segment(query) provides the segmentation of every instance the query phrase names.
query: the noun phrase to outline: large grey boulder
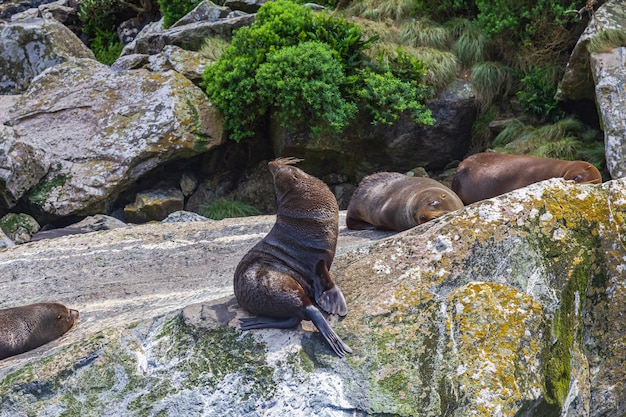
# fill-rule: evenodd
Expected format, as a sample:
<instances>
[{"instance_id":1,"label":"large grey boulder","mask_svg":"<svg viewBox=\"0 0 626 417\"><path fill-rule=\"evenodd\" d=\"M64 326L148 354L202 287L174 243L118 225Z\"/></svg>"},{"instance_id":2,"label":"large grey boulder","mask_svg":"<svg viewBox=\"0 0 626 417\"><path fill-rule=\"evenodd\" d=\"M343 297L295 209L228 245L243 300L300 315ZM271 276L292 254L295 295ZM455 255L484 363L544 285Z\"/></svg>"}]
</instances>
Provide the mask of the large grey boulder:
<instances>
[{"instance_id":1,"label":"large grey boulder","mask_svg":"<svg viewBox=\"0 0 626 417\"><path fill-rule=\"evenodd\" d=\"M42 217L84 216L106 212L119 193L145 174L161 164L203 153L223 142L221 118L213 110L205 94L182 75L172 71L157 74L146 70L128 71L115 71L93 60L83 59L54 66L35 78L27 92L19 97L0 124L0 205L11 208L20 199L25 199Z\"/></svg>"},{"instance_id":2,"label":"large grey boulder","mask_svg":"<svg viewBox=\"0 0 626 417\"><path fill-rule=\"evenodd\" d=\"M33 78L48 68L73 58L94 58L93 53L65 26L54 19L42 19L38 18L21 21L15 21L0 26L0 94L15 94L25 91Z\"/></svg>"},{"instance_id":3,"label":"large grey boulder","mask_svg":"<svg viewBox=\"0 0 626 417\"><path fill-rule=\"evenodd\" d=\"M593 15L585 31L580 38L573 51L557 93L557 98L562 99L575 100L586 98L594 100L597 104L604 132L606 159L607 167L612 178L621 178L626 176L626 146L623 140L626 135L626 102L624 98L624 86L626 82L625 47L619 47L612 50L595 53L589 53L587 46L592 38L607 30L616 30L626 33L626 9L622 1L606 1Z\"/></svg>"},{"instance_id":4,"label":"large grey boulder","mask_svg":"<svg viewBox=\"0 0 626 417\"><path fill-rule=\"evenodd\" d=\"M355 353L340 361L308 322L297 329L238 331L238 318L246 315L232 299L232 273L241 256L273 226L273 216L206 222L144 225L23 245L0 252L0 292L13 294L0 307L54 299L81 311L79 325L59 340L28 353L0 362L0 415L92 415L355 416L378 415L411 416L617 416L626 413L624 328L626 236L626 179L596 185L581 186L553 179L468 207L394 236L374 231L340 231L338 250L331 272L344 292L350 311L346 319L332 326Z\"/></svg>"}]
</instances>

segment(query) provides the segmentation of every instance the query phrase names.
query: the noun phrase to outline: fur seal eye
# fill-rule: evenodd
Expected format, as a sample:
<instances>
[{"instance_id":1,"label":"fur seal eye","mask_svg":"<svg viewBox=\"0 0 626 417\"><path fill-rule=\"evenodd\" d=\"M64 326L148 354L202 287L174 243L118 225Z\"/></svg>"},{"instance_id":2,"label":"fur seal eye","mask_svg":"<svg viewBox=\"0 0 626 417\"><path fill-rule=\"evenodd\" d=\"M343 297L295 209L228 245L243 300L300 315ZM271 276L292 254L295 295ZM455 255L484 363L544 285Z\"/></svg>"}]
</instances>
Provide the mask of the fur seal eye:
<instances>
[{"instance_id":1,"label":"fur seal eye","mask_svg":"<svg viewBox=\"0 0 626 417\"><path fill-rule=\"evenodd\" d=\"M425 215L421 215L420 217L419 215L419 220L422 222L426 222L427 220L427 216Z\"/></svg>"},{"instance_id":2,"label":"fur seal eye","mask_svg":"<svg viewBox=\"0 0 626 417\"><path fill-rule=\"evenodd\" d=\"M57 317L57 320L61 320L62 318L61 314L60 316L59 314Z\"/></svg>"}]
</instances>

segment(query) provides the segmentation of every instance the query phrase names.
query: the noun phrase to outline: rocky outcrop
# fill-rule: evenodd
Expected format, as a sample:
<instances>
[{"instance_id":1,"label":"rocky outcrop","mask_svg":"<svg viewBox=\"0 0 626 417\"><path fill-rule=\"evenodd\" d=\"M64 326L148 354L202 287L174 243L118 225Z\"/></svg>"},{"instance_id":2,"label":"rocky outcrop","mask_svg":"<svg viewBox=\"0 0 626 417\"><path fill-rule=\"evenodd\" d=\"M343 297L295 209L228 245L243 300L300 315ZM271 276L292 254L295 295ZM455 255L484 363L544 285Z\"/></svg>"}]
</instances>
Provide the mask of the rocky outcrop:
<instances>
[{"instance_id":1,"label":"rocky outcrop","mask_svg":"<svg viewBox=\"0 0 626 417\"><path fill-rule=\"evenodd\" d=\"M54 66L35 79L26 93L19 98L3 121L0 173L0 190L4 190L3 201L5 207L11 207L21 199L26 200L41 217L82 216L107 212L111 203L125 188L157 166L181 158L187 158L207 151L223 142L221 119L212 109L205 94L188 80L176 72L153 73L145 70L123 72L115 71L93 60L84 59Z\"/></svg>"},{"instance_id":2,"label":"rocky outcrop","mask_svg":"<svg viewBox=\"0 0 626 417\"><path fill-rule=\"evenodd\" d=\"M626 74L624 56L626 52L626 47L619 47L606 51L590 53L587 48L591 39L606 30L616 30L626 33L626 9L622 1L606 1L593 15L584 33L580 38L573 51L557 93L557 98L564 100L576 100L586 98L594 100L597 104L604 132L607 167L612 178L621 178L626 176L626 164L625 160L626 150L623 139L626 135L626 105L624 87L626 83Z\"/></svg>"},{"instance_id":3,"label":"rocky outcrop","mask_svg":"<svg viewBox=\"0 0 626 417\"><path fill-rule=\"evenodd\" d=\"M94 58L93 53L65 26L54 19L41 19L37 18L0 25L0 94L15 94L25 91L33 78L48 68L73 58Z\"/></svg>"},{"instance_id":4,"label":"rocky outcrop","mask_svg":"<svg viewBox=\"0 0 626 417\"><path fill-rule=\"evenodd\" d=\"M230 8L216 5L210 1L206 0L201 3L188 15L168 29L164 29L162 20L148 25L142 30L132 42L125 46L121 54L122 56L134 54L144 54L153 55L161 52L166 45L173 45L190 50L197 50L208 36L219 36L230 40L233 30L249 25L254 21L255 15L251 14L240 15L232 12Z\"/></svg>"},{"instance_id":5,"label":"rocky outcrop","mask_svg":"<svg viewBox=\"0 0 626 417\"><path fill-rule=\"evenodd\" d=\"M237 318L246 315L232 299L232 273L241 256L271 228L273 216L208 222L144 225L23 245L0 252L0 291L14 294L2 307L54 299L82 312L78 326L60 339L31 352L0 362L0 416L62 413L72 409L84 414L149 415L163 414L245 416L269 415L526 416L545 415L594 416L625 414L623 330L626 324L622 313L626 295L624 280L626 196L626 179L598 185L581 186L553 179L468 207L402 233L340 231L338 250L331 272L344 292L350 311L346 319L332 326L355 353L340 361L308 322L298 329L238 331Z\"/></svg>"},{"instance_id":6,"label":"rocky outcrop","mask_svg":"<svg viewBox=\"0 0 626 417\"><path fill-rule=\"evenodd\" d=\"M362 115L340 134L331 136L323 135L311 139L309 132L290 132L283 128L275 125L272 130L272 140L274 151L277 155L293 155L305 160L302 167L320 177L340 173L346 175L353 181L358 181L364 176L377 171L396 171L405 172L419 166L432 170L441 170L452 160L461 160L467 152L470 141L471 128L476 116L475 98L470 84L458 78L441 94L427 103L437 122L432 126L417 126L407 116L403 116L391 126L384 125L372 126L367 115Z\"/></svg>"}]
</instances>

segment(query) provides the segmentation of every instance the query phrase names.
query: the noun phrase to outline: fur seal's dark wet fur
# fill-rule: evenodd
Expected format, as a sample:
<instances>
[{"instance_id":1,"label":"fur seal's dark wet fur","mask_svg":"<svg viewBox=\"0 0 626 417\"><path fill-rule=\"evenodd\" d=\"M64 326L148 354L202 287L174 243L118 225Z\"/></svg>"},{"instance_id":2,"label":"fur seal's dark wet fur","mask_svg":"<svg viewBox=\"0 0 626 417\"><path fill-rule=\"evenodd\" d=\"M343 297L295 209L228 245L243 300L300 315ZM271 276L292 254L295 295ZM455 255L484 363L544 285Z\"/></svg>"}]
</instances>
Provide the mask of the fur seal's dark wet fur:
<instances>
[{"instance_id":1,"label":"fur seal's dark wet fur","mask_svg":"<svg viewBox=\"0 0 626 417\"><path fill-rule=\"evenodd\" d=\"M36 348L60 337L74 326L79 316L78 310L69 309L62 304L54 303L38 303L4 309L0 309L0 360L5 358L23 353Z\"/></svg>"},{"instance_id":2,"label":"fur seal's dark wet fur","mask_svg":"<svg viewBox=\"0 0 626 417\"><path fill-rule=\"evenodd\" d=\"M430 178L412 177L396 172L378 172L362 179L353 195L347 208L346 225L349 229L357 230L372 229L376 228L390 230L403 231L437 218L449 212L463 208L463 204L453 191L442 184Z\"/></svg>"},{"instance_id":3,"label":"fur seal's dark wet fur","mask_svg":"<svg viewBox=\"0 0 626 417\"><path fill-rule=\"evenodd\" d=\"M290 158L272 160L268 165L274 179L278 205L276 222L271 231L241 259L234 276L234 291L240 306L258 317L241 319L242 330L262 328L288 328L296 326L302 320L311 320L338 356L342 357L351 351L334 332L320 310L345 317L348 311L343 295L330 276L329 272L335 253L338 234L338 206L334 195L322 181L293 166L299 160Z\"/></svg>"},{"instance_id":4,"label":"fur seal's dark wet fur","mask_svg":"<svg viewBox=\"0 0 626 417\"><path fill-rule=\"evenodd\" d=\"M603 181L600 172L591 163L584 161L569 161L523 155L514 155L491 152L485 152L471 155L460 163L452 183L452 189L466 205L482 200L494 197L529 185L540 181L559 177L582 184L599 184Z\"/></svg>"}]
</instances>

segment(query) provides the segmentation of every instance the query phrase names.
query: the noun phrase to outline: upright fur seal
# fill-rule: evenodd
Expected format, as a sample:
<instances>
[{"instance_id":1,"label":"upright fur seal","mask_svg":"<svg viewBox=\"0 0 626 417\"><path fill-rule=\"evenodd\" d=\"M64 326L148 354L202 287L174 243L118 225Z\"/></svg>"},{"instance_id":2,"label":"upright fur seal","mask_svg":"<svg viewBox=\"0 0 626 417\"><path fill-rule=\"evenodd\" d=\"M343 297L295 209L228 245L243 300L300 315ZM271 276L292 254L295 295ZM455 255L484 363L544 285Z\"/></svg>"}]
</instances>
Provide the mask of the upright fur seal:
<instances>
[{"instance_id":1,"label":"upright fur seal","mask_svg":"<svg viewBox=\"0 0 626 417\"><path fill-rule=\"evenodd\" d=\"M494 197L529 185L540 181L559 177L582 184L599 184L603 181L600 172L591 164L585 161L569 161L531 156L503 154L494 152L485 152L472 155L461 162L452 183L452 188L466 205L482 200Z\"/></svg>"},{"instance_id":2,"label":"upright fur seal","mask_svg":"<svg viewBox=\"0 0 626 417\"><path fill-rule=\"evenodd\" d=\"M403 231L441 216L449 212L463 208L463 203L451 190L442 184L430 178L412 177L399 173L391 172L380 172L365 177L359 184L349 203L347 211L346 224L348 228L358 230L378 228L399 231Z\"/></svg>"},{"instance_id":3,"label":"upright fur seal","mask_svg":"<svg viewBox=\"0 0 626 417\"><path fill-rule=\"evenodd\" d=\"M79 311L70 309L61 304L55 303L37 303L28 305L4 309L0 309L0 360L12 356L32 350L60 337L74 326L79 316Z\"/></svg>"},{"instance_id":4,"label":"upright fur seal","mask_svg":"<svg viewBox=\"0 0 626 417\"><path fill-rule=\"evenodd\" d=\"M243 257L236 269L234 276L234 292L240 306L253 314L261 317L241 319L241 330L264 328L288 328L296 326L303 320L311 320L338 356L342 357L347 353L351 353L351 349L341 341L326 321L320 309L330 314L344 316L349 312L343 295L330 276L329 272L335 253L338 234L338 207L335 197L322 181L293 166L299 160L294 158L280 158L268 163L269 169L274 178L278 206L276 222L270 232Z\"/></svg>"}]
</instances>

